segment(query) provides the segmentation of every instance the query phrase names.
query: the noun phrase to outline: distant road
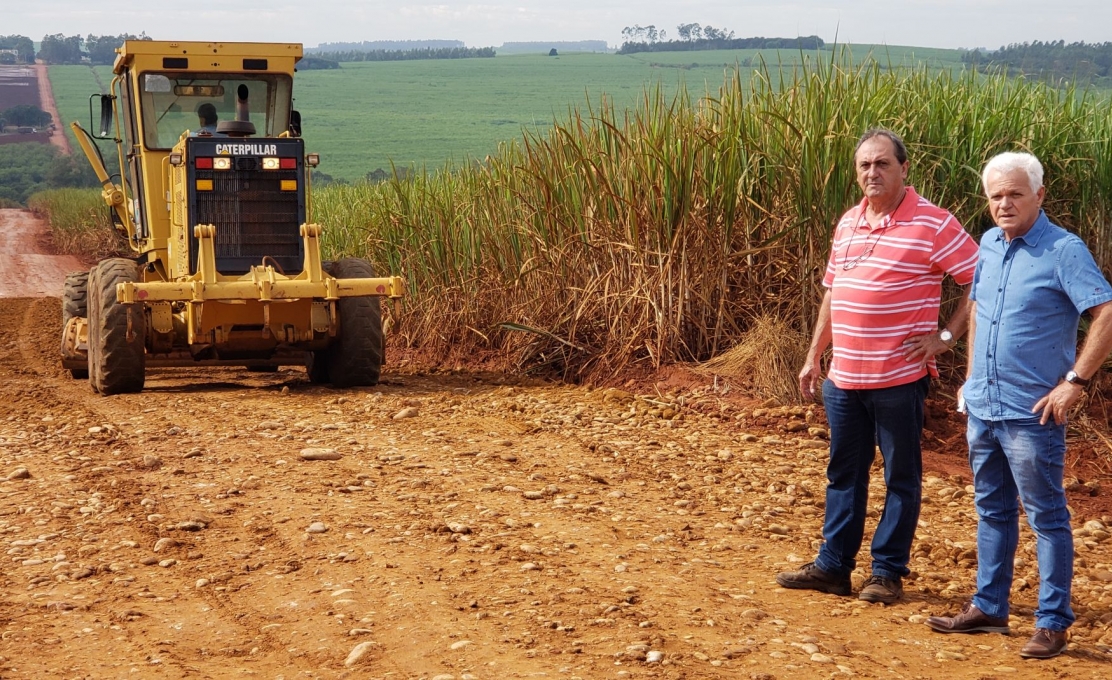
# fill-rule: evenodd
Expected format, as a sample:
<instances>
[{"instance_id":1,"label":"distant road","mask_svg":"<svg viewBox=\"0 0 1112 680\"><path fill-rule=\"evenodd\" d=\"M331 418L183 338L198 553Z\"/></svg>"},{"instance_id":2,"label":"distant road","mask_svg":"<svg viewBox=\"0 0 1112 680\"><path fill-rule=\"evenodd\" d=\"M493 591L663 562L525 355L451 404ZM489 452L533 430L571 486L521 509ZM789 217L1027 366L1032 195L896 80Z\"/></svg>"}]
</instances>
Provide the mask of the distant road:
<instances>
[{"instance_id":1,"label":"distant road","mask_svg":"<svg viewBox=\"0 0 1112 680\"><path fill-rule=\"evenodd\" d=\"M50 139L52 143L68 156L72 153L64 127L64 123L59 115L54 99L45 64L38 63L34 66L38 80L38 87L41 103L40 108L51 115L56 128Z\"/></svg>"},{"instance_id":2,"label":"distant road","mask_svg":"<svg viewBox=\"0 0 1112 680\"><path fill-rule=\"evenodd\" d=\"M44 246L48 233L48 225L28 211L16 209L0 209L0 298L26 297L61 296L65 277L70 272L86 269L85 265L74 256L49 254Z\"/></svg>"}]
</instances>

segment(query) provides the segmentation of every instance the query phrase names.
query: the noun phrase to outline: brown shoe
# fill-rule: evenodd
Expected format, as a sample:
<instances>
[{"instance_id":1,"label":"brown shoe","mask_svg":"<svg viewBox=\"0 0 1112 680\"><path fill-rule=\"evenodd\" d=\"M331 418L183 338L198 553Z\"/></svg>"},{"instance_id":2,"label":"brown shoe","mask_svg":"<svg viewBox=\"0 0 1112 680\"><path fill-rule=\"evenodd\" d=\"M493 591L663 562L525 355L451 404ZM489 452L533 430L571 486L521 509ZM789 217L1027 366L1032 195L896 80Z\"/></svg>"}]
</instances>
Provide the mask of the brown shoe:
<instances>
[{"instance_id":1,"label":"brown shoe","mask_svg":"<svg viewBox=\"0 0 1112 680\"><path fill-rule=\"evenodd\" d=\"M842 596L851 595L851 581L849 575L840 576L829 573L817 567L813 561L804 565L797 571L780 573L776 577L777 583L784 588L795 589L808 589Z\"/></svg>"},{"instance_id":2,"label":"brown shoe","mask_svg":"<svg viewBox=\"0 0 1112 680\"><path fill-rule=\"evenodd\" d=\"M893 579L874 575L866 580L859 594L859 599L875 603L892 604L903 597L902 579Z\"/></svg>"},{"instance_id":3,"label":"brown shoe","mask_svg":"<svg viewBox=\"0 0 1112 680\"><path fill-rule=\"evenodd\" d=\"M1047 659L1055 657L1065 651L1068 646L1068 633L1064 631L1054 631L1043 628L1037 628L1035 634L1022 648L1019 653L1021 657L1036 659Z\"/></svg>"},{"instance_id":4,"label":"brown shoe","mask_svg":"<svg viewBox=\"0 0 1112 680\"><path fill-rule=\"evenodd\" d=\"M967 602L960 613L953 617L943 617L935 616L928 618L926 623L936 632L945 633L972 633L985 632L1009 634L1008 618L990 617L976 607L972 602Z\"/></svg>"}]
</instances>

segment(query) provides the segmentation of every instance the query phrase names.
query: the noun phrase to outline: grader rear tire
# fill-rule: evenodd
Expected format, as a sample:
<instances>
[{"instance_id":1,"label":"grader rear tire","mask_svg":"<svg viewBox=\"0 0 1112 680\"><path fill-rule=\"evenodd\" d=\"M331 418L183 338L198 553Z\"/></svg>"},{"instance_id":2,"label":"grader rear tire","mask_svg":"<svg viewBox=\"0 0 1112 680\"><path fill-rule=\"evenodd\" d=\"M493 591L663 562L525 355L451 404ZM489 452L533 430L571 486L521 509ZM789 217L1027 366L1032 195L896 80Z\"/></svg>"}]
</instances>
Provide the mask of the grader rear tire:
<instances>
[{"instance_id":1,"label":"grader rear tire","mask_svg":"<svg viewBox=\"0 0 1112 680\"><path fill-rule=\"evenodd\" d=\"M88 297L87 296L89 272L75 272L67 275L64 281L62 315L62 328L64 329L71 318L78 317L78 318L87 317L88 313L87 306ZM75 379L88 379L88 369L70 369L71 376Z\"/></svg>"},{"instance_id":2,"label":"grader rear tire","mask_svg":"<svg viewBox=\"0 0 1112 680\"><path fill-rule=\"evenodd\" d=\"M88 364L87 375L90 386L94 392L98 391L98 384L96 372L97 360L97 344L92 339L92 318L99 315L98 305L99 301L99 295L87 296L87 336L87 352ZM88 283L88 290L95 290L99 289L98 280L98 269L95 265L89 272Z\"/></svg>"},{"instance_id":3,"label":"grader rear tire","mask_svg":"<svg viewBox=\"0 0 1112 680\"><path fill-rule=\"evenodd\" d=\"M309 380L314 383L329 382L336 387L372 386L378 384L385 353L380 301L377 296L341 298L337 303L339 330L337 338L327 349L312 353L308 368ZM363 278L374 278L374 273L370 263L358 258L346 258L331 264L330 273L338 279Z\"/></svg>"},{"instance_id":4,"label":"grader rear tire","mask_svg":"<svg viewBox=\"0 0 1112 680\"><path fill-rule=\"evenodd\" d=\"M145 347L146 325L145 313L141 305L123 305L116 301L116 288L118 283L140 281L140 266L130 259L112 258L99 263L91 274L89 286L90 293L88 342L90 380L95 390L103 395L137 392L142 390L145 380Z\"/></svg>"},{"instance_id":5,"label":"grader rear tire","mask_svg":"<svg viewBox=\"0 0 1112 680\"><path fill-rule=\"evenodd\" d=\"M70 273L65 278L63 294L62 322L64 326L72 317L87 317L87 296L89 273L88 271Z\"/></svg>"}]
</instances>

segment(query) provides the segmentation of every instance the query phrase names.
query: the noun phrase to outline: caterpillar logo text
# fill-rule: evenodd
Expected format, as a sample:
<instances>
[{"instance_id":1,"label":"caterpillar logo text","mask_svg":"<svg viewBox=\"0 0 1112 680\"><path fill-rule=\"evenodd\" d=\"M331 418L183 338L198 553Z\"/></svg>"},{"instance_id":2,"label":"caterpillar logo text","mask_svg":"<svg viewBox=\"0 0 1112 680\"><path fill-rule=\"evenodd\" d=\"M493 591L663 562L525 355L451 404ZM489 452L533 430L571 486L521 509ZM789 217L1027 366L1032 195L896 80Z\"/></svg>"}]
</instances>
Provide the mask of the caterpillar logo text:
<instances>
[{"instance_id":1,"label":"caterpillar logo text","mask_svg":"<svg viewBox=\"0 0 1112 680\"><path fill-rule=\"evenodd\" d=\"M274 155L277 153L276 146L271 144L261 144L240 143L236 144L218 144L215 152L219 155L254 155L258 156L269 155Z\"/></svg>"}]
</instances>

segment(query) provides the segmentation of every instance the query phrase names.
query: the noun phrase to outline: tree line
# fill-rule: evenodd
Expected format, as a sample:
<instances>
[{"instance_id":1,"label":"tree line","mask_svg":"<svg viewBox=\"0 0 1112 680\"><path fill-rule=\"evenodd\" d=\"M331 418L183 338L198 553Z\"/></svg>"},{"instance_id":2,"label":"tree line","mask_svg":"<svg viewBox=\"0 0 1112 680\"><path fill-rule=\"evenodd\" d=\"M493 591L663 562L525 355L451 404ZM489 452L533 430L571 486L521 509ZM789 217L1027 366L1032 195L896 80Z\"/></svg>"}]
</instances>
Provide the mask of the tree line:
<instances>
[{"instance_id":1,"label":"tree line","mask_svg":"<svg viewBox=\"0 0 1112 680\"><path fill-rule=\"evenodd\" d=\"M113 65L116 56L115 49L123 45L125 40L152 40L144 32L138 36L127 34L98 36L91 34L84 37L79 35L69 36L58 34L43 36L37 56L46 64L75 64L88 63L96 65Z\"/></svg>"},{"instance_id":2,"label":"tree line","mask_svg":"<svg viewBox=\"0 0 1112 680\"><path fill-rule=\"evenodd\" d=\"M28 37L19 35L0 36L0 64L10 65L17 64L32 64L35 60L35 55L33 43Z\"/></svg>"},{"instance_id":3,"label":"tree line","mask_svg":"<svg viewBox=\"0 0 1112 680\"><path fill-rule=\"evenodd\" d=\"M297 70L323 70L336 69L340 68L339 62L333 60L320 58L316 56L304 56L297 64Z\"/></svg>"},{"instance_id":4,"label":"tree line","mask_svg":"<svg viewBox=\"0 0 1112 680\"><path fill-rule=\"evenodd\" d=\"M0 111L0 132L7 126L41 128L46 127L52 123L52 116L38 107L31 105L18 105Z\"/></svg>"},{"instance_id":5,"label":"tree line","mask_svg":"<svg viewBox=\"0 0 1112 680\"><path fill-rule=\"evenodd\" d=\"M479 48L453 47L451 48L425 48L406 50L377 50L365 51L353 50L330 52L314 52L312 57L341 63L356 62L401 61L408 60L484 58L491 58L496 56L494 48L490 47Z\"/></svg>"},{"instance_id":6,"label":"tree line","mask_svg":"<svg viewBox=\"0 0 1112 680\"><path fill-rule=\"evenodd\" d=\"M694 51L738 49L784 49L817 50L824 46L824 41L819 36L810 36L791 38L766 38L762 37L736 38L733 30L694 23L679 24L676 29L677 39L668 40L667 30L658 30L655 25L642 26L638 25L623 27L622 34L624 41L618 51L619 55L642 52Z\"/></svg>"},{"instance_id":7,"label":"tree line","mask_svg":"<svg viewBox=\"0 0 1112 680\"><path fill-rule=\"evenodd\" d=\"M1002 67L1011 72L1052 82L1065 80L1093 84L1109 84L1112 80L1112 42L1094 43L1077 42L1069 43L1060 40L1054 41L1010 44L993 52L981 50L970 50L963 53L962 61L980 70L989 70Z\"/></svg>"},{"instance_id":8,"label":"tree line","mask_svg":"<svg viewBox=\"0 0 1112 680\"><path fill-rule=\"evenodd\" d=\"M0 205L11 207L23 205L31 194L43 190L70 187L95 187L99 184L88 163L62 153L52 144L31 143L4 144L0 159Z\"/></svg>"}]
</instances>

